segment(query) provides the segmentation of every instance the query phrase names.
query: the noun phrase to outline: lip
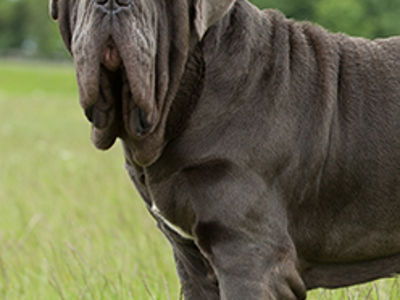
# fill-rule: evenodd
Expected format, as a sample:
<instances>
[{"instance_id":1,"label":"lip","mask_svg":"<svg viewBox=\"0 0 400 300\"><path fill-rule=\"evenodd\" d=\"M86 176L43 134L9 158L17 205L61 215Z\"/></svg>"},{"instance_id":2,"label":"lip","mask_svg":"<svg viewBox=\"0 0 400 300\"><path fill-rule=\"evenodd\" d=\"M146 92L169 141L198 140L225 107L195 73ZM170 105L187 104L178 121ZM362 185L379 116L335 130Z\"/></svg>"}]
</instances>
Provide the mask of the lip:
<instances>
[{"instance_id":1,"label":"lip","mask_svg":"<svg viewBox=\"0 0 400 300\"><path fill-rule=\"evenodd\" d=\"M122 64L122 60L117 47L114 41L110 38L106 43L102 54L102 60L101 62L109 71L114 72L118 70L121 66Z\"/></svg>"},{"instance_id":2,"label":"lip","mask_svg":"<svg viewBox=\"0 0 400 300\"><path fill-rule=\"evenodd\" d=\"M97 100L88 107L84 108L85 115L97 130L102 130L114 128L113 133L116 137L130 136L136 139L142 139L151 131L152 125L147 119L146 112L137 103L132 91L132 86L131 82L135 80L135 74L132 70L128 73L126 69L133 66L126 66L118 48L111 36L106 42L101 53L99 73L97 85L98 87Z\"/></svg>"}]
</instances>

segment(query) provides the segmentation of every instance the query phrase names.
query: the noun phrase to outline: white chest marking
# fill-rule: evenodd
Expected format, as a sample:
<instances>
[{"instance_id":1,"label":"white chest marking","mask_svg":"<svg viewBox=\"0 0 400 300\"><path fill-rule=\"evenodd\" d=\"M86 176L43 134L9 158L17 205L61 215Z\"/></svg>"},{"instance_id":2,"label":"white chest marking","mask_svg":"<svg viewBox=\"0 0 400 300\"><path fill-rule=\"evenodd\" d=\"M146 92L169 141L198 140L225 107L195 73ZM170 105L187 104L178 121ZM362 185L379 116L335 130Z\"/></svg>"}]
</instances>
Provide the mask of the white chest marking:
<instances>
[{"instance_id":1,"label":"white chest marking","mask_svg":"<svg viewBox=\"0 0 400 300\"><path fill-rule=\"evenodd\" d=\"M152 212L159 218L160 218L163 223L176 233L182 237L186 239L192 240L194 239L193 236L187 233L179 227L173 224L163 217L159 209L156 205L157 204L153 203L151 209Z\"/></svg>"}]
</instances>

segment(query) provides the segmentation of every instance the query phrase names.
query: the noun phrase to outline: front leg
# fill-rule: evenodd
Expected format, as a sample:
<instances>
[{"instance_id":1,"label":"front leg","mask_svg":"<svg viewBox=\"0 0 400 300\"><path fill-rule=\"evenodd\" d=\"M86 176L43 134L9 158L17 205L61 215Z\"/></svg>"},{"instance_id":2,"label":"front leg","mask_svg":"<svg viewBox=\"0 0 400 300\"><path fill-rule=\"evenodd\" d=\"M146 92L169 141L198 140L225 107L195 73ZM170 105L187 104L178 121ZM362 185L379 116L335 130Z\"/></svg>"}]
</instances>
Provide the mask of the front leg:
<instances>
[{"instance_id":1,"label":"front leg","mask_svg":"<svg viewBox=\"0 0 400 300\"><path fill-rule=\"evenodd\" d=\"M221 300L298 300L305 299L305 287L297 268L297 259L295 247L287 231L287 220L285 206L278 195L267 188L263 180L257 175L247 170L242 169L230 162L218 160L185 169L184 174L188 183L192 203L197 219L193 232L197 244L204 255L209 260L215 271L218 279Z\"/></svg>"},{"instance_id":2,"label":"front leg","mask_svg":"<svg viewBox=\"0 0 400 300\"><path fill-rule=\"evenodd\" d=\"M294 249L285 238L273 239L268 243L257 237L251 237L252 233L245 229L233 230L225 227L222 221L198 224L196 233L200 247L204 252L214 267L219 281L221 300L238 300L242 299L251 300L296 300L305 299L305 288L296 266L296 255Z\"/></svg>"},{"instance_id":3,"label":"front leg","mask_svg":"<svg viewBox=\"0 0 400 300\"><path fill-rule=\"evenodd\" d=\"M131 178L144 201L149 209L150 214L157 220L158 226L171 243L174 253L175 260L179 277L182 287L182 291L185 300L220 300L218 284L215 273L207 260L202 254L192 239L181 236L168 225L159 213L155 213L152 209L153 205L148 187L146 184L145 172L142 168L132 163L127 162L125 166ZM172 198L161 198L166 202L171 201ZM170 186L169 181L166 185Z\"/></svg>"},{"instance_id":4,"label":"front leg","mask_svg":"<svg viewBox=\"0 0 400 300\"><path fill-rule=\"evenodd\" d=\"M185 300L220 300L218 282L214 271L211 265L199 250L193 240L184 238L172 230L161 220L159 220L159 226L170 242L172 246L178 274L181 283L182 291Z\"/></svg>"}]
</instances>

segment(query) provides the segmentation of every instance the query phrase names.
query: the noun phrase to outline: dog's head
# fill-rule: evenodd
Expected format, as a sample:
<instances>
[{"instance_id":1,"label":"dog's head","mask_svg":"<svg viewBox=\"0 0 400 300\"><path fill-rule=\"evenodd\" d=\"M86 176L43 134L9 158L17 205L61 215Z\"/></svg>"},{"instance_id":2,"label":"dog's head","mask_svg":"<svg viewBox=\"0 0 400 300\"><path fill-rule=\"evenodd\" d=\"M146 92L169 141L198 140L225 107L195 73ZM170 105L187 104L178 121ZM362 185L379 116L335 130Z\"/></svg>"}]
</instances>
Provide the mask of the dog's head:
<instances>
[{"instance_id":1,"label":"dog's head","mask_svg":"<svg viewBox=\"0 0 400 300\"><path fill-rule=\"evenodd\" d=\"M194 36L201 40L208 28L218 21L232 6L235 0L50 0L50 12L53 19L58 20L60 31L66 46L74 59L80 96L80 102L88 118L93 123L92 138L94 145L101 149L107 149L113 145L118 136L132 145L136 163L145 166L151 164L159 157L165 144L164 137L166 121L169 109L177 91L184 71L189 49L190 38Z\"/></svg>"}]
</instances>

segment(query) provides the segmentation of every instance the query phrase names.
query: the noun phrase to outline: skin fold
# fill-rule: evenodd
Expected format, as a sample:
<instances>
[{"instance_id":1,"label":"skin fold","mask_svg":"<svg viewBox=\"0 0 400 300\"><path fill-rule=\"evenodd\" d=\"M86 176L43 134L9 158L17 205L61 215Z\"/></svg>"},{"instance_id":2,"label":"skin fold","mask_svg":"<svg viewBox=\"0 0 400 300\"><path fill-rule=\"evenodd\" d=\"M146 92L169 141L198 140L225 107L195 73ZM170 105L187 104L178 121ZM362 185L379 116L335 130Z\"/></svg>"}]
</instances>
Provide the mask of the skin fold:
<instances>
[{"instance_id":1,"label":"skin fold","mask_svg":"<svg viewBox=\"0 0 400 300\"><path fill-rule=\"evenodd\" d=\"M158 225L172 245L185 300L241 300L245 299L292 300L305 299L307 290L318 287L334 288L356 284L391 275L400 271L400 221L398 217L400 206L400 37L372 41L330 33L316 25L289 20L275 10L261 11L245 0L101 0L50 0L51 16L58 21L62 37L74 60L82 107L92 125L92 141L98 149L109 149L118 138L123 145L127 171Z\"/></svg>"}]
</instances>

